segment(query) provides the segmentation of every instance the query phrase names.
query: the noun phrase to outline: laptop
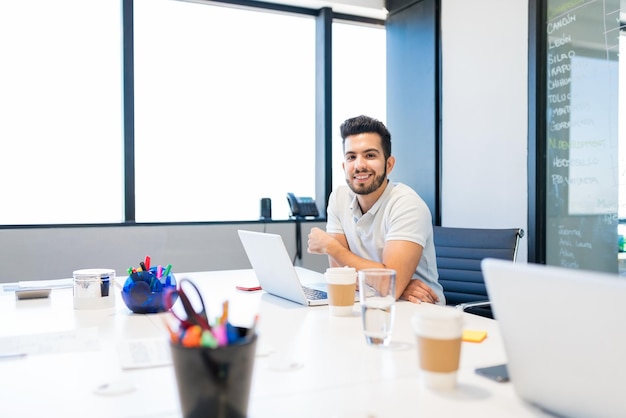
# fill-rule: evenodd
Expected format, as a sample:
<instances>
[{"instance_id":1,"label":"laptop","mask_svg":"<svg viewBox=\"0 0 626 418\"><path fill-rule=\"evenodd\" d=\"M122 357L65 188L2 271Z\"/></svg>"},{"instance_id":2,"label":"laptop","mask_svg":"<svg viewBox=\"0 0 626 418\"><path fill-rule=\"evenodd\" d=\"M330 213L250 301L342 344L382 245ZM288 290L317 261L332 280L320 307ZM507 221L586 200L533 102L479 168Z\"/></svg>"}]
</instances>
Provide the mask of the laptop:
<instances>
[{"instance_id":1,"label":"laptop","mask_svg":"<svg viewBox=\"0 0 626 418\"><path fill-rule=\"evenodd\" d=\"M626 397L624 393L626 382L626 279L616 275L535 264L517 263L502 260L484 259L481 266L495 317L499 324L508 360L508 371L516 393L523 399L553 414L570 417L626 417Z\"/></svg>"},{"instance_id":2,"label":"laptop","mask_svg":"<svg viewBox=\"0 0 626 418\"><path fill-rule=\"evenodd\" d=\"M327 285L323 274L293 265L287 250L280 235L242 230L238 230L239 236L252 267L263 290L273 295L304 305L316 306L328 304L328 297L326 291Z\"/></svg>"}]
</instances>

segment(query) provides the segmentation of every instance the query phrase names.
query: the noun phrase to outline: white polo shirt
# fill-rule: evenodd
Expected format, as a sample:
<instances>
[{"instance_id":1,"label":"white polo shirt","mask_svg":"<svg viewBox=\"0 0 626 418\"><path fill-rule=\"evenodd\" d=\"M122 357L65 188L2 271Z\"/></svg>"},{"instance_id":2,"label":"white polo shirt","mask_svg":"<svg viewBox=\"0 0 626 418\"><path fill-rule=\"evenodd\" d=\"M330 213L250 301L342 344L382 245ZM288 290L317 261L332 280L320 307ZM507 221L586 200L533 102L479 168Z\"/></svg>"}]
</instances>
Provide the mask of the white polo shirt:
<instances>
[{"instance_id":1,"label":"white polo shirt","mask_svg":"<svg viewBox=\"0 0 626 418\"><path fill-rule=\"evenodd\" d=\"M389 181L382 195L367 213L362 213L355 194L347 185L341 186L331 193L329 200L326 232L345 235L351 252L361 257L382 263L382 252L386 241L399 240L414 242L423 247L423 253L412 279L419 279L429 285L439 298L439 304L446 305L442 287L439 283L436 262L436 256L433 238L432 216L428 207L421 197L411 188L403 184Z\"/></svg>"}]
</instances>

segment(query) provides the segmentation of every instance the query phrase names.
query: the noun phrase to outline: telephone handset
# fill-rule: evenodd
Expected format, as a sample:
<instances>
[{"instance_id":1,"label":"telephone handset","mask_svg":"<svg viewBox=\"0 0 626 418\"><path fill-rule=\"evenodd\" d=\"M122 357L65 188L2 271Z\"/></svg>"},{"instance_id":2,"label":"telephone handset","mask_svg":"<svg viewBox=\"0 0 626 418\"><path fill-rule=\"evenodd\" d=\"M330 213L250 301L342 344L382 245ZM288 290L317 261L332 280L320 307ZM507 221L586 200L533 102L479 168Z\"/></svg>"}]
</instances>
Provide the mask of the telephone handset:
<instances>
[{"instance_id":1,"label":"telephone handset","mask_svg":"<svg viewBox=\"0 0 626 418\"><path fill-rule=\"evenodd\" d=\"M297 197L292 193L287 193L287 197L289 204L291 210L292 216L308 217L309 216L314 217L318 217L319 215L318 209L314 200L310 197Z\"/></svg>"}]
</instances>

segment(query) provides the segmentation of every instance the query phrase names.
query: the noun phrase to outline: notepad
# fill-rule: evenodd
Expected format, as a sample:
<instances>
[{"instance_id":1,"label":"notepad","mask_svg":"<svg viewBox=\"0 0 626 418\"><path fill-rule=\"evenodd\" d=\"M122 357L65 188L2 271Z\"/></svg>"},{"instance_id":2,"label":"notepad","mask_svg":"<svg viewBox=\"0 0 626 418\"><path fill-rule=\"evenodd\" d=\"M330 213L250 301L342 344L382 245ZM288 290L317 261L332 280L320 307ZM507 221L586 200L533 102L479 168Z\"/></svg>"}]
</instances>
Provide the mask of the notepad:
<instances>
[{"instance_id":1,"label":"notepad","mask_svg":"<svg viewBox=\"0 0 626 418\"><path fill-rule=\"evenodd\" d=\"M121 369L131 369L155 367L170 365L172 362L171 355L167 339L162 337L157 338L133 339L119 342L117 347L120 365Z\"/></svg>"},{"instance_id":2,"label":"notepad","mask_svg":"<svg viewBox=\"0 0 626 418\"><path fill-rule=\"evenodd\" d=\"M466 342L474 342L478 343L483 341L487 336L487 331L479 330L463 330L463 333L462 340Z\"/></svg>"}]
</instances>

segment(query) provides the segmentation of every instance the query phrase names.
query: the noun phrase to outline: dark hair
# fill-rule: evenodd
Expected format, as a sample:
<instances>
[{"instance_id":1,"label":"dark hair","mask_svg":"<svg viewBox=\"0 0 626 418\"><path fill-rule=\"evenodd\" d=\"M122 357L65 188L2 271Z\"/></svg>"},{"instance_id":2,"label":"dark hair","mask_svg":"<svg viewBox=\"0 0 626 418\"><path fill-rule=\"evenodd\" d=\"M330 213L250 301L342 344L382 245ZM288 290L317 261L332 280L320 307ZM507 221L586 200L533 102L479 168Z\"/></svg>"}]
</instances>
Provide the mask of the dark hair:
<instances>
[{"instance_id":1,"label":"dark hair","mask_svg":"<svg viewBox=\"0 0 626 418\"><path fill-rule=\"evenodd\" d=\"M345 141L346 137L362 133L376 133L380 135L381 139L381 143L385 160L389 158L391 154L391 134L383 123L376 119L363 115L361 115L356 117L345 120L340 126L340 133L343 141L342 142L345 148Z\"/></svg>"}]
</instances>

